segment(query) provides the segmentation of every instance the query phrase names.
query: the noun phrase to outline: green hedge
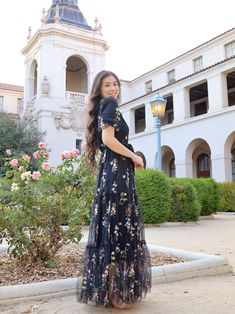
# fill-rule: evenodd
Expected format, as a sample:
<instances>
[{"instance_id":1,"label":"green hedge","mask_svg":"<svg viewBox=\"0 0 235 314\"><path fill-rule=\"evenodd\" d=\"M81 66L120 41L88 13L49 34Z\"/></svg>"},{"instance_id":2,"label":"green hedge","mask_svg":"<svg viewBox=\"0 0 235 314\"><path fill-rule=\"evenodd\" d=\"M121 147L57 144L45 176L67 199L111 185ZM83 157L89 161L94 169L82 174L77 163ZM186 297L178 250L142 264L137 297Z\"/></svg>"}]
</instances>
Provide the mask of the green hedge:
<instances>
[{"instance_id":1,"label":"green hedge","mask_svg":"<svg viewBox=\"0 0 235 314\"><path fill-rule=\"evenodd\" d=\"M220 199L221 200L220 205L220 210L223 211L227 211L231 212L235 211L235 182L227 182L225 183L219 183Z\"/></svg>"},{"instance_id":2,"label":"green hedge","mask_svg":"<svg viewBox=\"0 0 235 314\"><path fill-rule=\"evenodd\" d=\"M170 188L169 183L165 175L161 172L157 170L149 169L143 169L136 172L136 183L139 197L143 212L144 223L162 223L168 220L170 209L171 200L170 195Z\"/></svg>"},{"instance_id":3,"label":"green hedge","mask_svg":"<svg viewBox=\"0 0 235 314\"><path fill-rule=\"evenodd\" d=\"M196 188L199 201L201 205L201 211L200 215L203 216L209 215L218 211L220 207L220 199L219 186L217 182L214 179L210 178L183 178L185 179L181 179L181 180L189 182Z\"/></svg>"},{"instance_id":4,"label":"green hedge","mask_svg":"<svg viewBox=\"0 0 235 314\"><path fill-rule=\"evenodd\" d=\"M175 179L169 179L171 190L171 209L169 219L169 221L181 221L185 222L190 221L197 221L200 214L201 206L198 199L196 190L193 185L188 182L181 179Z\"/></svg>"}]
</instances>

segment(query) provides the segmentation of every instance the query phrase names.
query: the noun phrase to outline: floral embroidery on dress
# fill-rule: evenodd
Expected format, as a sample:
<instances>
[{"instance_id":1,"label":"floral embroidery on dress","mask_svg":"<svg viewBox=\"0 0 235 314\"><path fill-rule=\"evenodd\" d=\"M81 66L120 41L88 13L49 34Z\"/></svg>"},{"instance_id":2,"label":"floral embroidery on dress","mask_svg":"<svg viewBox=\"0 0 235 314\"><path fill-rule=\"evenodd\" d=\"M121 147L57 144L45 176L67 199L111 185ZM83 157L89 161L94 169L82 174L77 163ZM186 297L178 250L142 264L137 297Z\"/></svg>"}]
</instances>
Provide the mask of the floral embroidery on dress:
<instances>
[{"instance_id":1,"label":"floral embroidery on dress","mask_svg":"<svg viewBox=\"0 0 235 314\"><path fill-rule=\"evenodd\" d=\"M106 102L101 103L101 106L100 111L97 118L98 129L101 130L106 128L110 125L114 127L117 131L121 128L120 127L119 125L121 121L121 113L118 107L116 102L114 100L108 104L104 103ZM106 114L105 114L109 109L110 113L108 117ZM107 108L107 106L110 106L110 108ZM102 111L103 109L103 113L102 115Z\"/></svg>"},{"instance_id":2,"label":"floral embroidery on dress","mask_svg":"<svg viewBox=\"0 0 235 314\"><path fill-rule=\"evenodd\" d=\"M117 183L114 181L112 185L112 191L113 193L117 193Z\"/></svg>"},{"instance_id":3,"label":"floral embroidery on dress","mask_svg":"<svg viewBox=\"0 0 235 314\"><path fill-rule=\"evenodd\" d=\"M112 166L112 172L116 172L118 167L117 163L117 159L115 157L110 163Z\"/></svg>"}]
</instances>

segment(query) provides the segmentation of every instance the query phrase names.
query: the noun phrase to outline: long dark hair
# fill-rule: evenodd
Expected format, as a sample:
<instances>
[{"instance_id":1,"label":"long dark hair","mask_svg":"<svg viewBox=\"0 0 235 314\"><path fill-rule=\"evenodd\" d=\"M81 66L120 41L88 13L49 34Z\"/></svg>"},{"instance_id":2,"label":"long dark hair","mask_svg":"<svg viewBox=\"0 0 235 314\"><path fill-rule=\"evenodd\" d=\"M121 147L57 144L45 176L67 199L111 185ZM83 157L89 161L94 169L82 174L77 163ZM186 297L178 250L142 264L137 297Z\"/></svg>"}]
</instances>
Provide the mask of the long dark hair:
<instances>
[{"instance_id":1,"label":"long dark hair","mask_svg":"<svg viewBox=\"0 0 235 314\"><path fill-rule=\"evenodd\" d=\"M87 146L86 154L91 165L94 166L96 165L95 157L99 144L95 128L95 122L100 105L100 101L102 97L100 92L102 83L105 78L109 76L113 76L117 80L119 87L121 86L120 81L116 74L110 71L102 70L104 71L99 72L94 79L91 90L89 100L87 112L88 115L87 118L86 132L85 135Z\"/></svg>"}]
</instances>

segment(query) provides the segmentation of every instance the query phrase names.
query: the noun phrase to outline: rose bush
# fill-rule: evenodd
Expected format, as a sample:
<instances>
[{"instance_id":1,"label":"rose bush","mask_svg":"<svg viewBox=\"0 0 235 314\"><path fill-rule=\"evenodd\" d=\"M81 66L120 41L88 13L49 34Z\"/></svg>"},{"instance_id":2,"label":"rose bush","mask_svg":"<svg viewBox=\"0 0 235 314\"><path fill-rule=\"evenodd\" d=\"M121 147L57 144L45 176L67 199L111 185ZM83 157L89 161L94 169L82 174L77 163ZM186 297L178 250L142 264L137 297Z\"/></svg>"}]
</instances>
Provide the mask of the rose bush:
<instances>
[{"instance_id":1,"label":"rose bush","mask_svg":"<svg viewBox=\"0 0 235 314\"><path fill-rule=\"evenodd\" d=\"M78 243L81 238L81 229L84 224L89 221L89 211L93 197L95 181L95 173L90 170L86 165L85 155L79 155L79 150L67 151L61 154L61 164L56 167L52 167L48 161L49 154L44 143L38 143L38 150L34 153L32 158L27 154L12 157L9 150L6 153L5 163L8 170L1 184L5 192L0 194L0 243L5 238L9 245L9 253L16 257L20 258L27 257L31 262L35 262L47 264L54 263L54 258L56 253L62 246L72 242ZM34 171L30 171L30 164L36 160L37 169Z\"/></svg>"}]
</instances>

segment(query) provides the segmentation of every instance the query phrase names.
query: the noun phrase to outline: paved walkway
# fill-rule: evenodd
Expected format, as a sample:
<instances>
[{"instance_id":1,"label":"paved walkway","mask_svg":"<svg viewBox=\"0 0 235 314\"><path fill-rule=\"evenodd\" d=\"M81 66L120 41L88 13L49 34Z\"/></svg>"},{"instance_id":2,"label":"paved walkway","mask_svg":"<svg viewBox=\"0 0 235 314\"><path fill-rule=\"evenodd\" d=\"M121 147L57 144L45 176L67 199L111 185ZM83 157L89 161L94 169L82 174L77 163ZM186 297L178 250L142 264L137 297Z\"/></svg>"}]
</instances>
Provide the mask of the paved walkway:
<instances>
[{"instance_id":1,"label":"paved walkway","mask_svg":"<svg viewBox=\"0 0 235 314\"><path fill-rule=\"evenodd\" d=\"M151 292L143 302L135 305L133 309L127 312L135 314L145 313L152 314L235 314L235 276L231 274L228 275L198 278L170 283L154 285ZM146 238L148 243L161 245L186 250L211 254L220 254L228 258L235 271L235 215L223 215L219 214L210 219L202 220L196 223L168 223L164 224L159 227L150 228L146 228ZM100 313L118 313L112 308L106 308L89 305L88 306L76 303L74 295L52 298L47 300L33 301L22 304L7 306L4 308L0 308L0 312L10 314L29 313L52 314L56 313L64 314L77 313L81 314ZM25 312L31 308L34 307L34 310Z\"/></svg>"}]
</instances>

